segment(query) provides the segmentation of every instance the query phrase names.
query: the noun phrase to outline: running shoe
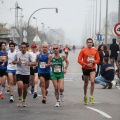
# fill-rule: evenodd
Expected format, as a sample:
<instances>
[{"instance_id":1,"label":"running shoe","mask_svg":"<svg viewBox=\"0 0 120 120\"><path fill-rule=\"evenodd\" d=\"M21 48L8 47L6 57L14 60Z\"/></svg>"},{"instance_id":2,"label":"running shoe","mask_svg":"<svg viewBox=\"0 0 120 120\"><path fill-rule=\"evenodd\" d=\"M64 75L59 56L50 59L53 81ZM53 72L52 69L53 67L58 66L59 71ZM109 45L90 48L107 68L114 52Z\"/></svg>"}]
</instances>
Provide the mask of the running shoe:
<instances>
[{"instance_id":1,"label":"running shoe","mask_svg":"<svg viewBox=\"0 0 120 120\"><path fill-rule=\"evenodd\" d=\"M7 92L11 92L9 90L9 85L7 88Z\"/></svg>"},{"instance_id":2,"label":"running shoe","mask_svg":"<svg viewBox=\"0 0 120 120\"><path fill-rule=\"evenodd\" d=\"M4 99L4 95L2 94L0 94L0 98L3 99Z\"/></svg>"},{"instance_id":3,"label":"running shoe","mask_svg":"<svg viewBox=\"0 0 120 120\"><path fill-rule=\"evenodd\" d=\"M17 105L18 107L22 107L22 100L19 100Z\"/></svg>"},{"instance_id":4,"label":"running shoe","mask_svg":"<svg viewBox=\"0 0 120 120\"><path fill-rule=\"evenodd\" d=\"M24 107L26 107L26 102L24 100L22 103L23 108Z\"/></svg>"},{"instance_id":5,"label":"running shoe","mask_svg":"<svg viewBox=\"0 0 120 120\"><path fill-rule=\"evenodd\" d=\"M48 90L46 88L46 97L48 94Z\"/></svg>"},{"instance_id":6,"label":"running shoe","mask_svg":"<svg viewBox=\"0 0 120 120\"><path fill-rule=\"evenodd\" d=\"M89 97L90 103L94 104L94 100L93 96L91 96Z\"/></svg>"},{"instance_id":7,"label":"running shoe","mask_svg":"<svg viewBox=\"0 0 120 120\"><path fill-rule=\"evenodd\" d=\"M10 102L14 102L14 100L13 96L10 96Z\"/></svg>"},{"instance_id":8,"label":"running shoe","mask_svg":"<svg viewBox=\"0 0 120 120\"><path fill-rule=\"evenodd\" d=\"M33 96L33 98L36 98L37 97L37 93L35 92Z\"/></svg>"},{"instance_id":9,"label":"running shoe","mask_svg":"<svg viewBox=\"0 0 120 120\"><path fill-rule=\"evenodd\" d=\"M46 104L46 97L43 97L42 102L44 104Z\"/></svg>"},{"instance_id":10,"label":"running shoe","mask_svg":"<svg viewBox=\"0 0 120 120\"><path fill-rule=\"evenodd\" d=\"M60 105L60 101L57 101L55 105L55 107L59 107Z\"/></svg>"},{"instance_id":11,"label":"running shoe","mask_svg":"<svg viewBox=\"0 0 120 120\"><path fill-rule=\"evenodd\" d=\"M34 94L34 86L31 86L31 94Z\"/></svg>"},{"instance_id":12,"label":"running shoe","mask_svg":"<svg viewBox=\"0 0 120 120\"><path fill-rule=\"evenodd\" d=\"M84 105L87 105L88 103L87 96L84 96Z\"/></svg>"},{"instance_id":13,"label":"running shoe","mask_svg":"<svg viewBox=\"0 0 120 120\"><path fill-rule=\"evenodd\" d=\"M60 95L61 102L64 102L64 96L65 95L61 94Z\"/></svg>"}]
</instances>

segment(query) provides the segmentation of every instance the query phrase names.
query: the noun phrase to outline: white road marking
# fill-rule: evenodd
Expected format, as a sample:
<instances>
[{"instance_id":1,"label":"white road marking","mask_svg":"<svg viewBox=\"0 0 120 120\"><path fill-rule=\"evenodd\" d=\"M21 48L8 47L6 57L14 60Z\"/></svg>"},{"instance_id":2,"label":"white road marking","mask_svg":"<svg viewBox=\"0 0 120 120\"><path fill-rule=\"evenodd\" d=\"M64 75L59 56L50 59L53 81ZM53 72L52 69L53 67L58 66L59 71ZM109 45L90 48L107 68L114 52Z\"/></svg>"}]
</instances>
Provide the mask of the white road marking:
<instances>
[{"instance_id":1,"label":"white road marking","mask_svg":"<svg viewBox=\"0 0 120 120\"><path fill-rule=\"evenodd\" d=\"M100 114L106 118L113 118L104 112L97 109L91 107L87 107L87 108L92 110Z\"/></svg>"}]
</instances>

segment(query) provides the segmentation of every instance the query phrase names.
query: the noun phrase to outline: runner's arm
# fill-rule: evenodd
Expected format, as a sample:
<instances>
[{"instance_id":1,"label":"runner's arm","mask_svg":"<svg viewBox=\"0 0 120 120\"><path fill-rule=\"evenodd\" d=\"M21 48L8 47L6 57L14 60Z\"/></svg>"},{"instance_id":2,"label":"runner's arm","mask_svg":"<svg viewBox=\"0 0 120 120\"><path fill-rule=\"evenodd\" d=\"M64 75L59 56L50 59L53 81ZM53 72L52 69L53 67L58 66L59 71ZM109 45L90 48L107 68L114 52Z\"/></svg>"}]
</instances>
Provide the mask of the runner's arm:
<instances>
[{"instance_id":1,"label":"runner's arm","mask_svg":"<svg viewBox=\"0 0 120 120\"><path fill-rule=\"evenodd\" d=\"M69 62L66 56L64 55L62 55L63 60L67 63L66 64L64 68L67 70L68 66L69 66Z\"/></svg>"}]
</instances>

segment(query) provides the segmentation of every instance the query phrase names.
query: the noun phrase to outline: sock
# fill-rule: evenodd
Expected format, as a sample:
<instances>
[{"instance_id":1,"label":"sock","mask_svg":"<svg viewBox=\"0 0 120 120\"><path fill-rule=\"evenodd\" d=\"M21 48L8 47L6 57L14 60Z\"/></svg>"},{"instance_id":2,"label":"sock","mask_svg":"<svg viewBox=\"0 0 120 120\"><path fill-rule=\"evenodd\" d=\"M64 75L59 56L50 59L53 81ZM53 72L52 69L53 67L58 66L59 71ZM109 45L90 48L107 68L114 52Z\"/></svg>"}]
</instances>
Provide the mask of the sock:
<instances>
[{"instance_id":1,"label":"sock","mask_svg":"<svg viewBox=\"0 0 120 120\"><path fill-rule=\"evenodd\" d=\"M5 86L2 86L1 89L0 93L2 94L5 88Z\"/></svg>"},{"instance_id":2,"label":"sock","mask_svg":"<svg viewBox=\"0 0 120 120\"><path fill-rule=\"evenodd\" d=\"M22 97L19 97L19 100L22 100Z\"/></svg>"}]
</instances>

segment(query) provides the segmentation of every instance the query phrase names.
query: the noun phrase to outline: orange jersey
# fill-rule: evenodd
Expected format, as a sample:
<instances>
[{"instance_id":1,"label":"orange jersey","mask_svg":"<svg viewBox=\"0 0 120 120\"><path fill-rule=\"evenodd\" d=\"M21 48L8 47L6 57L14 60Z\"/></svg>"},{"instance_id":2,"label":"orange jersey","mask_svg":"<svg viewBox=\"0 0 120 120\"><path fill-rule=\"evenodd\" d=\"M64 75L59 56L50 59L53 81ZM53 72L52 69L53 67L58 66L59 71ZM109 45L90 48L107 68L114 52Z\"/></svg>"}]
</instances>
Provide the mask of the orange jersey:
<instances>
[{"instance_id":1,"label":"orange jersey","mask_svg":"<svg viewBox=\"0 0 120 120\"><path fill-rule=\"evenodd\" d=\"M96 68L96 64L99 63L100 59L98 51L96 48L90 48L92 49L86 48L85 48L81 50L78 57L78 63L82 65L82 68L87 69L93 69L94 68L95 69ZM92 60L93 61L93 65L94 66L90 67L85 66L90 63L91 63Z\"/></svg>"}]
</instances>

